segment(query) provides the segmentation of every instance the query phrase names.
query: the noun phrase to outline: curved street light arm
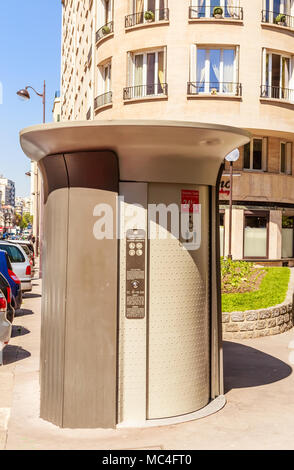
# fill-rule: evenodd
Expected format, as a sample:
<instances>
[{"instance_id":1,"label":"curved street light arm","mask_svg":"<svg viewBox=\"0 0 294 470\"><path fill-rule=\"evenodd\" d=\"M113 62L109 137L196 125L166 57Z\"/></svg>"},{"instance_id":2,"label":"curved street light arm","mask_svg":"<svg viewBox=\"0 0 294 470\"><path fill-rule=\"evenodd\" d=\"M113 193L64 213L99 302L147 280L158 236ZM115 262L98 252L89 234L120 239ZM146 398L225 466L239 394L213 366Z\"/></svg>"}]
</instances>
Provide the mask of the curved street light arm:
<instances>
[{"instance_id":1,"label":"curved street light arm","mask_svg":"<svg viewBox=\"0 0 294 470\"><path fill-rule=\"evenodd\" d=\"M31 86L26 86L25 90L26 88L26 90L30 88L31 89L40 97L43 97L44 95L39 93Z\"/></svg>"}]
</instances>

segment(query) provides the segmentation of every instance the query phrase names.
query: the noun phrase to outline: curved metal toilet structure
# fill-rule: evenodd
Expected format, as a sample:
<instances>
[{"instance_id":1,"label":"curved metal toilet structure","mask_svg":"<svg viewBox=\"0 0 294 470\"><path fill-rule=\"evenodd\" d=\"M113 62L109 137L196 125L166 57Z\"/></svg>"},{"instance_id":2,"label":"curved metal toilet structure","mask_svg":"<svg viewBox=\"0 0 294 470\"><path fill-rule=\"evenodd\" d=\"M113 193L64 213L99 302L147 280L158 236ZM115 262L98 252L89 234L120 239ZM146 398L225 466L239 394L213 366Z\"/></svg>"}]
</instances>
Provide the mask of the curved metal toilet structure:
<instances>
[{"instance_id":1,"label":"curved metal toilet structure","mask_svg":"<svg viewBox=\"0 0 294 470\"><path fill-rule=\"evenodd\" d=\"M218 186L221 165L226 154L249 141L250 135L241 129L217 125L167 121L93 121L39 125L20 131L21 147L30 159L37 161L42 174L44 193L43 280L41 347L41 417L61 427L86 428L151 425L182 421L212 412L224 404L222 372L221 319L217 212ZM197 206L197 226L192 244L181 235L176 237L171 228L173 210L176 219L181 217L182 204L190 198ZM150 212L168 206L165 225L158 215L150 218ZM106 214L113 224L105 226Z\"/></svg>"}]
</instances>

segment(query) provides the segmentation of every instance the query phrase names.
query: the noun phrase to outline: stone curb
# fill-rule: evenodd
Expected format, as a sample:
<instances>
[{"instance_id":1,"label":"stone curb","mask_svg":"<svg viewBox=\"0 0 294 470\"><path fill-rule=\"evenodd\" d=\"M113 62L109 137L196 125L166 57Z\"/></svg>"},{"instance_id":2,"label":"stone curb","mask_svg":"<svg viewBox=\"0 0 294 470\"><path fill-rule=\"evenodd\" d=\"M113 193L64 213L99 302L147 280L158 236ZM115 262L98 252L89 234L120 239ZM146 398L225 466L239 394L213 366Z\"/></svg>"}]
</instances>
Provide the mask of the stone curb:
<instances>
[{"instance_id":1,"label":"stone curb","mask_svg":"<svg viewBox=\"0 0 294 470\"><path fill-rule=\"evenodd\" d=\"M290 276L288 289L285 301L283 303L264 309L254 310L250 310L242 312L226 312L222 313L223 334L223 340L240 339L247 339L274 335L282 333L294 327L294 268L290 268Z\"/></svg>"}]
</instances>

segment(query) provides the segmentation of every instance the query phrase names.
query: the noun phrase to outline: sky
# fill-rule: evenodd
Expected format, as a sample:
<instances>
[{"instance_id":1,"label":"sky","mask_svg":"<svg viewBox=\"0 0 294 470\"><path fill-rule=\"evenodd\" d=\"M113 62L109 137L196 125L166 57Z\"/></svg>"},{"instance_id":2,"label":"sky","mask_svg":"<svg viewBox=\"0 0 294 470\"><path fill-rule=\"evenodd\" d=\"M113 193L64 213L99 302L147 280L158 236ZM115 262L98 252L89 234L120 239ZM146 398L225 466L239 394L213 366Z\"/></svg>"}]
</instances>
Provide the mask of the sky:
<instances>
[{"instance_id":1,"label":"sky","mask_svg":"<svg viewBox=\"0 0 294 470\"><path fill-rule=\"evenodd\" d=\"M35 88L37 92L42 93L44 80L46 80L46 122L52 122L52 110L55 92L60 89L61 21L61 0L18 0L10 1L0 0L0 80L3 92L2 101L0 105L0 174L16 182L16 196L29 196L30 190L30 178L24 174L30 170L30 162L21 149L19 142L19 132L22 128L41 123L43 119L43 112L42 99L29 90L32 99L27 102L23 102L17 97L16 92L29 85Z\"/></svg>"}]
</instances>

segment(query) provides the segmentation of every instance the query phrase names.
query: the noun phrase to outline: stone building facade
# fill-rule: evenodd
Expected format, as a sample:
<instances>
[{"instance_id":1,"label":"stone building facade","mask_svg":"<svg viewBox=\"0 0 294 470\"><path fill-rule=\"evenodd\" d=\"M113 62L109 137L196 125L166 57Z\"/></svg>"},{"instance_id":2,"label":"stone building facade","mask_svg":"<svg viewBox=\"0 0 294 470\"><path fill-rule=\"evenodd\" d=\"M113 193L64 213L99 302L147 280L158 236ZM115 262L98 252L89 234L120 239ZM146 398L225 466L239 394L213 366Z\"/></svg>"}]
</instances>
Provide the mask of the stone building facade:
<instances>
[{"instance_id":1,"label":"stone building facade","mask_svg":"<svg viewBox=\"0 0 294 470\"><path fill-rule=\"evenodd\" d=\"M235 165L233 196L232 254L234 259L246 259L279 265L294 263L294 197L293 162L294 120L294 0L67 0L63 0L62 78L61 83L61 120L160 119L195 121L239 126L252 132L252 142L241 149L240 159ZM227 170L222 179L221 197L221 250L223 255L228 254L228 201L230 189ZM222 10L220 17L214 14L215 6L220 6Z\"/></svg>"}]
</instances>

